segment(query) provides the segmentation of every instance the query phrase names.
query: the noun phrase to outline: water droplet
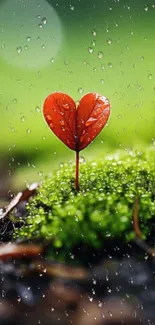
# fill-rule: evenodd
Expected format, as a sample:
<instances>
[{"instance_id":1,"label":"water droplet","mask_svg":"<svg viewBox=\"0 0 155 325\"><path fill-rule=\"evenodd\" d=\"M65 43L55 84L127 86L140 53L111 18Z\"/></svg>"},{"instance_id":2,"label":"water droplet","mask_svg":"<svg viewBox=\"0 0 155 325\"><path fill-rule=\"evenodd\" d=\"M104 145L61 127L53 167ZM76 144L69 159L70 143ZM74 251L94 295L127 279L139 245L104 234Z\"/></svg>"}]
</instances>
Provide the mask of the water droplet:
<instances>
[{"instance_id":1,"label":"water droplet","mask_svg":"<svg viewBox=\"0 0 155 325\"><path fill-rule=\"evenodd\" d=\"M50 61L52 63L54 63L54 58L51 58Z\"/></svg>"},{"instance_id":2,"label":"water droplet","mask_svg":"<svg viewBox=\"0 0 155 325\"><path fill-rule=\"evenodd\" d=\"M144 10L147 12L149 8L148 5L144 5Z\"/></svg>"},{"instance_id":3,"label":"water droplet","mask_svg":"<svg viewBox=\"0 0 155 325\"><path fill-rule=\"evenodd\" d=\"M45 26L47 23L47 18L45 17L44 18L43 17L41 21Z\"/></svg>"},{"instance_id":4,"label":"water droplet","mask_svg":"<svg viewBox=\"0 0 155 325\"><path fill-rule=\"evenodd\" d=\"M42 139L45 140L46 140L46 136L43 136Z\"/></svg>"},{"instance_id":5,"label":"water droplet","mask_svg":"<svg viewBox=\"0 0 155 325\"><path fill-rule=\"evenodd\" d=\"M108 311L109 316L112 317L113 316L111 311Z\"/></svg>"},{"instance_id":6,"label":"water droplet","mask_svg":"<svg viewBox=\"0 0 155 325\"><path fill-rule=\"evenodd\" d=\"M69 110L70 107L68 103L64 104L62 106L65 110Z\"/></svg>"},{"instance_id":7,"label":"water droplet","mask_svg":"<svg viewBox=\"0 0 155 325\"><path fill-rule=\"evenodd\" d=\"M78 90L79 93L81 94L83 91L82 87L79 87Z\"/></svg>"},{"instance_id":8,"label":"water droplet","mask_svg":"<svg viewBox=\"0 0 155 325\"><path fill-rule=\"evenodd\" d=\"M142 62L144 60L144 56L141 56L140 59Z\"/></svg>"},{"instance_id":9,"label":"water droplet","mask_svg":"<svg viewBox=\"0 0 155 325\"><path fill-rule=\"evenodd\" d=\"M28 50L28 46L26 44L24 47L25 50Z\"/></svg>"},{"instance_id":10,"label":"water droplet","mask_svg":"<svg viewBox=\"0 0 155 325\"><path fill-rule=\"evenodd\" d=\"M42 170L41 172L40 170L38 173L39 176L42 176L43 174Z\"/></svg>"},{"instance_id":11,"label":"water droplet","mask_svg":"<svg viewBox=\"0 0 155 325\"><path fill-rule=\"evenodd\" d=\"M85 158L82 156L79 157L79 162L81 163L85 163Z\"/></svg>"},{"instance_id":12,"label":"water droplet","mask_svg":"<svg viewBox=\"0 0 155 325\"><path fill-rule=\"evenodd\" d=\"M110 46L112 44L112 40L109 38L108 37L107 42Z\"/></svg>"},{"instance_id":13,"label":"water droplet","mask_svg":"<svg viewBox=\"0 0 155 325\"><path fill-rule=\"evenodd\" d=\"M102 79L100 80L101 84L104 84L104 80Z\"/></svg>"},{"instance_id":14,"label":"water droplet","mask_svg":"<svg viewBox=\"0 0 155 325\"><path fill-rule=\"evenodd\" d=\"M120 114L116 116L118 117L116 118L121 119L122 117L122 115Z\"/></svg>"},{"instance_id":15,"label":"water droplet","mask_svg":"<svg viewBox=\"0 0 155 325\"><path fill-rule=\"evenodd\" d=\"M29 42L31 41L31 37L29 35L27 38L28 43Z\"/></svg>"},{"instance_id":16,"label":"water droplet","mask_svg":"<svg viewBox=\"0 0 155 325\"><path fill-rule=\"evenodd\" d=\"M103 52L99 51L98 54L98 58L101 59L102 59L103 55Z\"/></svg>"},{"instance_id":17,"label":"water droplet","mask_svg":"<svg viewBox=\"0 0 155 325\"><path fill-rule=\"evenodd\" d=\"M36 106L35 109L36 112L39 113L41 112L41 110L39 106Z\"/></svg>"},{"instance_id":18,"label":"water droplet","mask_svg":"<svg viewBox=\"0 0 155 325\"><path fill-rule=\"evenodd\" d=\"M96 41L94 40L92 40L92 45L95 46L96 45Z\"/></svg>"},{"instance_id":19,"label":"water droplet","mask_svg":"<svg viewBox=\"0 0 155 325\"><path fill-rule=\"evenodd\" d=\"M43 45L41 46L43 50L45 49L45 45Z\"/></svg>"},{"instance_id":20,"label":"water droplet","mask_svg":"<svg viewBox=\"0 0 155 325\"><path fill-rule=\"evenodd\" d=\"M109 62L108 65L109 68L112 68L113 66L111 62Z\"/></svg>"},{"instance_id":21,"label":"water droplet","mask_svg":"<svg viewBox=\"0 0 155 325\"><path fill-rule=\"evenodd\" d=\"M92 117L90 117L85 123L86 128L87 127L91 125L97 121L97 119Z\"/></svg>"},{"instance_id":22,"label":"water droplet","mask_svg":"<svg viewBox=\"0 0 155 325\"><path fill-rule=\"evenodd\" d=\"M23 115L21 118L21 122L24 122L25 121L25 117Z\"/></svg>"},{"instance_id":23,"label":"water droplet","mask_svg":"<svg viewBox=\"0 0 155 325\"><path fill-rule=\"evenodd\" d=\"M59 168L63 168L64 167L64 163L60 162L59 166L61 167Z\"/></svg>"},{"instance_id":24,"label":"water droplet","mask_svg":"<svg viewBox=\"0 0 155 325\"><path fill-rule=\"evenodd\" d=\"M42 23L39 23L38 26L39 28L43 28L43 27Z\"/></svg>"},{"instance_id":25,"label":"water droplet","mask_svg":"<svg viewBox=\"0 0 155 325\"><path fill-rule=\"evenodd\" d=\"M48 125L52 128L53 128L53 124L51 123Z\"/></svg>"},{"instance_id":26,"label":"water droplet","mask_svg":"<svg viewBox=\"0 0 155 325\"><path fill-rule=\"evenodd\" d=\"M70 10L74 11L75 7L72 5L70 5Z\"/></svg>"},{"instance_id":27,"label":"water droplet","mask_svg":"<svg viewBox=\"0 0 155 325\"><path fill-rule=\"evenodd\" d=\"M31 129L29 127L27 130L28 135L29 134L31 133Z\"/></svg>"},{"instance_id":28,"label":"water droplet","mask_svg":"<svg viewBox=\"0 0 155 325\"><path fill-rule=\"evenodd\" d=\"M64 120L60 120L60 125L64 126L65 125L65 121Z\"/></svg>"},{"instance_id":29,"label":"water droplet","mask_svg":"<svg viewBox=\"0 0 155 325\"><path fill-rule=\"evenodd\" d=\"M93 49L94 48L90 47L89 46L88 51L91 55L93 53Z\"/></svg>"},{"instance_id":30,"label":"water droplet","mask_svg":"<svg viewBox=\"0 0 155 325\"><path fill-rule=\"evenodd\" d=\"M92 35L96 37L97 33L95 29L92 30Z\"/></svg>"},{"instance_id":31,"label":"water droplet","mask_svg":"<svg viewBox=\"0 0 155 325\"><path fill-rule=\"evenodd\" d=\"M148 79L151 80L152 79L152 75L151 72L148 76Z\"/></svg>"},{"instance_id":32,"label":"water droplet","mask_svg":"<svg viewBox=\"0 0 155 325\"><path fill-rule=\"evenodd\" d=\"M20 46L16 48L16 52L19 54L21 54L22 50L22 46L21 48Z\"/></svg>"}]
</instances>

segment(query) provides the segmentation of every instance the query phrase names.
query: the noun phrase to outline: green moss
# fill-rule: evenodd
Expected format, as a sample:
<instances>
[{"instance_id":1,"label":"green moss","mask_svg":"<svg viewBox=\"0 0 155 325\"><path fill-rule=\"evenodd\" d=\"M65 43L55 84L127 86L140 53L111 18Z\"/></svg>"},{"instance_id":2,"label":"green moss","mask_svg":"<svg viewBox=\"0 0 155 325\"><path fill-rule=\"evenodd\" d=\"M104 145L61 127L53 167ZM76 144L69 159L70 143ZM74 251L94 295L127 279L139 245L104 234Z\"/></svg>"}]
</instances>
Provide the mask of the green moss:
<instances>
[{"instance_id":1,"label":"green moss","mask_svg":"<svg viewBox=\"0 0 155 325\"><path fill-rule=\"evenodd\" d=\"M80 163L80 192L76 193L74 182L75 166L70 164L62 166L59 169L51 178L46 178L43 182L37 194L31 201L28 206L28 210L29 214L23 227L15 232L15 237L38 238L51 239L53 249L58 250L60 254L70 254L73 246L78 245L81 243L87 244L91 247L97 249L101 247L106 237L126 237L130 238L133 236L132 221L132 216L133 204L137 196L140 197L140 203L139 216L142 230L145 236L149 233L148 220L155 215L155 152L149 149L146 153L117 153L112 156L108 156L95 162Z\"/></svg>"}]
</instances>

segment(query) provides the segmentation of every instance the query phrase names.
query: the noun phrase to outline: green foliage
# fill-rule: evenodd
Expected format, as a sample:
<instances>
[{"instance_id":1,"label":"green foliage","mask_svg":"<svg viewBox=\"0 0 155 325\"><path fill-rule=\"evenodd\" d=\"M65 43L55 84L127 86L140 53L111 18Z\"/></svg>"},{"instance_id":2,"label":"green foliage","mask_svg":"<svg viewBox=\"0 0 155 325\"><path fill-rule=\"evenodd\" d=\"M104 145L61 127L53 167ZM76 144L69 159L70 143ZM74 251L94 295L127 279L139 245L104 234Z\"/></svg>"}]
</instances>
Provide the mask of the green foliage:
<instances>
[{"instance_id":1,"label":"green foliage","mask_svg":"<svg viewBox=\"0 0 155 325\"><path fill-rule=\"evenodd\" d=\"M116 153L112 156L108 156L95 162L80 163L80 193L76 192L74 182L75 166L69 164L62 165L56 173L50 178L46 178L43 182L37 194L31 201L28 206L28 210L29 214L23 227L15 232L15 237L38 238L48 239L52 240L53 252L59 250L59 257L65 254L66 256L71 253L73 247L82 243L86 244L93 248L98 249L102 246L105 238L110 237L120 237L131 239L133 235L132 216L133 204L137 195L140 199L139 218L144 235L149 234L148 220L155 215L155 169L154 165L155 159L155 153L152 149L144 153Z\"/></svg>"}]
</instances>

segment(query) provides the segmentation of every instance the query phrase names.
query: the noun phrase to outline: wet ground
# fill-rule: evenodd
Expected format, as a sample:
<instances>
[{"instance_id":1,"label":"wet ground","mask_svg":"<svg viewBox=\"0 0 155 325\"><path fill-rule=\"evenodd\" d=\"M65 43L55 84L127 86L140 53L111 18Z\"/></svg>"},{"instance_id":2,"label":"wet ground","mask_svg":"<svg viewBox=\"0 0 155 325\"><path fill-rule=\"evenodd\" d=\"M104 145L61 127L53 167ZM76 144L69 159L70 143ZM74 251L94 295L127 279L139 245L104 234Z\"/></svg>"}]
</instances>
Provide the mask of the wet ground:
<instances>
[{"instance_id":1,"label":"wet ground","mask_svg":"<svg viewBox=\"0 0 155 325\"><path fill-rule=\"evenodd\" d=\"M25 216L25 204L30 196L35 194L37 184L33 184L30 188L16 195L5 208L1 209L0 218L1 243L0 250L0 271L1 275L0 290L0 325L6 325L19 324L26 325L30 324L57 325L67 325L71 324L78 325L84 325L119 324L147 324L151 325L155 324L155 253L153 248L155 235L153 224L151 226L152 230L149 241L149 245L137 236L135 240L129 244L120 240L108 239L99 252L92 251L88 247L80 246L74 249L74 256L68 264L59 263L47 258L51 243L24 242L12 243L12 234L14 225L9 219L9 213L13 210L16 217ZM135 230L138 236L138 225L135 217ZM76 262L80 260L80 256L83 263Z\"/></svg>"}]
</instances>

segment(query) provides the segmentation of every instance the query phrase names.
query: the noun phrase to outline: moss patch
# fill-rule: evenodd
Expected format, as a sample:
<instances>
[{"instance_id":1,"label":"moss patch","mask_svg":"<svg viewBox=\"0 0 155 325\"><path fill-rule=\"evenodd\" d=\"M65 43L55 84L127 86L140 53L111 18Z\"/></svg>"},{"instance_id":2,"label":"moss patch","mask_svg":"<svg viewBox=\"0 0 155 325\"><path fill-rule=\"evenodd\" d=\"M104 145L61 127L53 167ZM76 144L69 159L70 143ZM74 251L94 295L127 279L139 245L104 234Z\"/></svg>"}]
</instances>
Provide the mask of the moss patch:
<instances>
[{"instance_id":1,"label":"moss patch","mask_svg":"<svg viewBox=\"0 0 155 325\"><path fill-rule=\"evenodd\" d=\"M98 249L102 246L105 238L110 237L121 237L130 239L133 237L132 220L132 214L133 206L136 196L140 197L140 202L139 217L144 235L149 234L148 220L155 215L155 153L152 149L144 153L116 153L112 156L108 156L95 162L80 163L80 192L77 193L74 186L75 166L69 164L62 165L56 173L50 178L45 178L37 194L28 205L28 216L23 227L15 231L15 237L26 238L35 238L52 239L53 252L58 250L60 255L68 256L71 252L73 247L82 243L86 244L93 248Z\"/></svg>"}]
</instances>

